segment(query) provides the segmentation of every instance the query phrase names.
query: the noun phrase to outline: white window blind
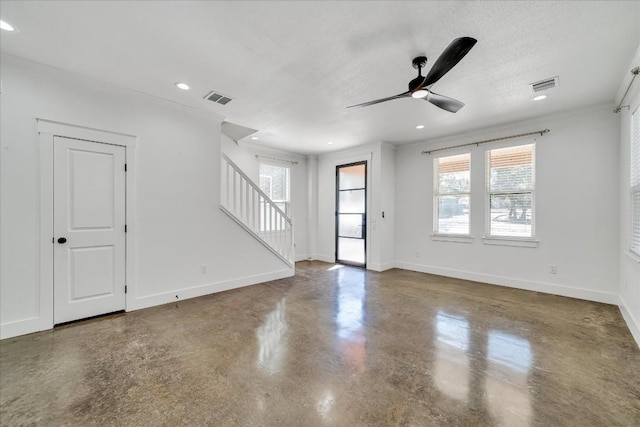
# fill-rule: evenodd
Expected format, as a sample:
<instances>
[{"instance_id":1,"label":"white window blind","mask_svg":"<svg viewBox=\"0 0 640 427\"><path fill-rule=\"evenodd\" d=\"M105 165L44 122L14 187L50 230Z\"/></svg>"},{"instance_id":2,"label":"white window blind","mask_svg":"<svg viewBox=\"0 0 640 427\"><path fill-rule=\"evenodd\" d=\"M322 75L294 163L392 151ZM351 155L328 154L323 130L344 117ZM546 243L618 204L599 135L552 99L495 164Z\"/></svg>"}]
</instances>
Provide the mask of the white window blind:
<instances>
[{"instance_id":1,"label":"white window blind","mask_svg":"<svg viewBox=\"0 0 640 427\"><path fill-rule=\"evenodd\" d=\"M267 175L260 174L260 189L271 199L273 199L273 186L272 182L273 180L271 176Z\"/></svg>"},{"instance_id":2,"label":"white window blind","mask_svg":"<svg viewBox=\"0 0 640 427\"><path fill-rule=\"evenodd\" d=\"M470 153L443 157L434 159L434 233L450 235L470 235Z\"/></svg>"},{"instance_id":3,"label":"white window blind","mask_svg":"<svg viewBox=\"0 0 640 427\"><path fill-rule=\"evenodd\" d=\"M630 158L630 194L631 220L630 229L631 233L630 248L636 254L640 255L640 113L640 109L636 109L632 115L631 119Z\"/></svg>"},{"instance_id":4,"label":"white window blind","mask_svg":"<svg viewBox=\"0 0 640 427\"><path fill-rule=\"evenodd\" d=\"M486 232L488 237L499 237L527 239L534 237L534 201L535 179L535 143L491 150L486 152L486 195Z\"/></svg>"}]
</instances>

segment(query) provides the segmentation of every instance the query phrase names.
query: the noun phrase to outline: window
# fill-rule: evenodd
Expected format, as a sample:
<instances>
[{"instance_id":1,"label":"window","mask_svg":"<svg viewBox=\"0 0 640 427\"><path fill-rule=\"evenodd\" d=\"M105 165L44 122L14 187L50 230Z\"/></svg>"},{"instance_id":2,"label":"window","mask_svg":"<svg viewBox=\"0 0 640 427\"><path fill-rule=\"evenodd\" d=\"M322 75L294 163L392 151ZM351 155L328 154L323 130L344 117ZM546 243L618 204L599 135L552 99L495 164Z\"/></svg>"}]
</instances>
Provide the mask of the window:
<instances>
[{"instance_id":1,"label":"window","mask_svg":"<svg viewBox=\"0 0 640 427\"><path fill-rule=\"evenodd\" d=\"M259 168L259 184L260 188L278 208L284 212L287 216L290 216L290 168L283 166L266 163L260 163ZM277 212L270 204L265 202L261 197L259 208L260 231L265 232L281 231L286 229L281 217Z\"/></svg>"},{"instance_id":2,"label":"window","mask_svg":"<svg viewBox=\"0 0 640 427\"><path fill-rule=\"evenodd\" d=\"M631 219L630 230L631 234L630 245L630 250L640 256L640 113L640 109L636 109L631 117L630 160L630 195Z\"/></svg>"},{"instance_id":3,"label":"window","mask_svg":"<svg viewBox=\"0 0 640 427\"><path fill-rule=\"evenodd\" d=\"M486 172L486 187L487 191L486 202L487 236L491 237L525 239L534 237L534 214L535 160L535 143L531 144L498 149L488 150L486 156L487 161Z\"/></svg>"},{"instance_id":4,"label":"window","mask_svg":"<svg viewBox=\"0 0 640 427\"><path fill-rule=\"evenodd\" d=\"M261 190L284 212L289 216L290 190L290 168L282 166L274 165L265 163L261 163L259 169L259 176L260 180L259 185Z\"/></svg>"},{"instance_id":5,"label":"window","mask_svg":"<svg viewBox=\"0 0 640 427\"><path fill-rule=\"evenodd\" d=\"M470 235L470 153L434 159L434 234L457 235Z\"/></svg>"}]
</instances>

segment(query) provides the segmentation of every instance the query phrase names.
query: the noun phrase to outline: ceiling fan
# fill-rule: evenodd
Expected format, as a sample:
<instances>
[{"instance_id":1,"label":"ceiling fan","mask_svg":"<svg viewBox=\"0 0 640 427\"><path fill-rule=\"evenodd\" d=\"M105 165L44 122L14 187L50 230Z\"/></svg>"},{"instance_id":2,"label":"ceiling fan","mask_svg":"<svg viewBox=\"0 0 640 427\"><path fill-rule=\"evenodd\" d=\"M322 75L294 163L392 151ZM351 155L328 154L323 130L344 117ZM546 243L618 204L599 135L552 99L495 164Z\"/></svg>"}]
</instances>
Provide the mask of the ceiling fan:
<instances>
[{"instance_id":1,"label":"ceiling fan","mask_svg":"<svg viewBox=\"0 0 640 427\"><path fill-rule=\"evenodd\" d=\"M421 98L435 105L440 108L450 112L455 113L464 106L463 102L432 92L431 87L457 64L471 49L476 44L477 40L470 37L462 37L453 40L438 58L425 78L421 75L422 69L427 64L427 57L421 56L414 58L412 62L413 67L418 70L418 77L410 81L408 85L408 91L397 95L350 106L347 108L368 106L396 99L410 97L417 98Z\"/></svg>"}]
</instances>

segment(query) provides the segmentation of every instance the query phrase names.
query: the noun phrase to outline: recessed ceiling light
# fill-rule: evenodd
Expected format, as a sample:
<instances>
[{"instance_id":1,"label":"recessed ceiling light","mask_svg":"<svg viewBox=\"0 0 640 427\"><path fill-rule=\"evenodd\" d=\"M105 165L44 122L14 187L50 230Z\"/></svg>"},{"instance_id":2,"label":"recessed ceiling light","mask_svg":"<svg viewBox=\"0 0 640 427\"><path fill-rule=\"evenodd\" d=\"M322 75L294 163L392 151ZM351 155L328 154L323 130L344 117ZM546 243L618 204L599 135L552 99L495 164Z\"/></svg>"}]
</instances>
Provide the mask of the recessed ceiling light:
<instances>
[{"instance_id":1,"label":"recessed ceiling light","mask_svg":"<svg viewBox=\"0 0 640 427\"><path fill-rule=\"evenodd\" d=\"M255 136L252 136L251 139L254 140L258 140L259 138Z\"/></svg>"},{"instance_id":2,"label":"recessed ceiling light","mask_svg":"<svg viewBox=\"0 0 640 427\"><path fill-rule=\"evenodd\" d=\"M190 88L188 84L179 82L174 84L180 89L185 90L189 90Z\"/></svg>"},{"instance_id":3,"label":"recessed ceiling light","mask_svg":"<svg viewBox=\"0 0 640 427\"><path fill-rule=\"evenodd\" d=\"M416 129L423 129L424 127L424 125L418 125L417 124Z\"/></svg>"},{"instance_id":4,"label":"recessed ceiling light","mask_svg":"<svg viewBox=\"0 0 640 427\"><path fill-rule=\"evenodd\" d=\"M11 32L15 31L15 29L13 26L6 22L2 20L0 20L0 29L3 30Z\"/></svg>"},{"instance_id":5,"label":"recessed ceiling light","mask_svg":"<svg viewBox=\"0 0 640 427\"><path fill-rule=\"evenodd\" d=\"M533 100L536 101L542 100L546 98L548 96L544 95L539 95L535 97L534 96Z\"/></svg>"},{"instance_id":6,"label":"recessed ceiling light","mask_svg":"<svg viewBox=\"0 0 640 427\"><path fill-rule=\"evenodd\" d=\"M428 91L424 89L420 89L414 92L410 95L414 98L423 98L427 96L428 95Z\"/></svg>"},{"instance_id":7,"label":"recessed ceiling light","mask_svg":"<svg viewBox=\"0 0 640 427\"><path fill-rule=\"evenodd\" d=\"M333 143L334 142L330 141L326 143L329 145L332 145Z\"/></svg>"}]
</instances>

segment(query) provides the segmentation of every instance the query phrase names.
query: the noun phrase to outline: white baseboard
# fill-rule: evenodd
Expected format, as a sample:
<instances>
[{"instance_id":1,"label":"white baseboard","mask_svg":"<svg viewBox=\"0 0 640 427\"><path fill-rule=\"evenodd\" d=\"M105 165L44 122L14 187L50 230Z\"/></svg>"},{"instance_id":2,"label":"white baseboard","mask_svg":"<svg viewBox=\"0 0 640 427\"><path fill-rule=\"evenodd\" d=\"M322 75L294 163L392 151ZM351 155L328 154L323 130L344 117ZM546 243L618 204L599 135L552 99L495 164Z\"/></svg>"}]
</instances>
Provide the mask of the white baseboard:
<instances>
[{"instance_id":1,"label":"white baseboard","mask_svg":"<svg viewBox=\"0 0 640 427\"><path fill-rule=\"evenodd\" d=\"M0 324L0 339L5 339L36 332L40 331L40 327L41 321L40 317L34 317L26 319Z\"/></svg>"},{"instance_id":2,"label":"white baseboard","mask_svg":"<svg viewBox=\"0 0 640 427\"><path fill-rule=\"evenodd\" d=\"M368 263L366 267L367 270L371 270L374 271L379 272L383 271L381 266L380 264Z\"/></svg>"},{"instance_id":3,"label":"white baseboard","mask_svg":"<svg viewBox=\"0 0 640 427\"><path fill-rule=\"evenodd\" d=\"M251 276L244 277L227 281L208 284L195 287L176 290L159 294L141 297L136 297L131 305L127 307L126 311L131 311L192 298L233 289L284 278L295 276L295 269L286 269L279 271Z\"/></svg>"},{"instance_id":4,"label":"white baseboard","mask_svg":"<svg viewBox=\"0 0 640 427\"><path fill-rule=\"evenodd\" d=\"M373 271L380 272L388 270L396 267L396 262L387 262L380 264L368 263L366 268ZM306 260L315 260L335 264L335 256L323 255L310 255L303 259Z\"/></svg>"},{"instance_id":5,"label":"white baseboard","mask_svg":"<svg viewBox=\"0 0 640 427\"><path fill-rule=\"evenodd\" d=\"M483 274L454 269L400 262L396 262L395 267L403 269L450 277L514 288L539 292L604 303L616 305L620 302L617 294L613 293L566 286L542 282L524 280L507 277Z\"/></svg>"},{"instance_id":6,"label":"white baseboard","mask_svg":"<svg viewBox=\"0 0 640 427\"><path fill-rule=\"evenodd\" d=\"M312 258L307 254L296 254L295 258L295 262L310 260Z\"/></svg>"},{"instance_id":7,"label":"white baseboard","mask_svg":"<svg viewBox=\"0 0 640 427\"><path fill-rule=\"evenodd\" d=\"M326 255L316 255L311 258L314 260L325 262L333 264L335 263L335 256L331 255L332 256Z\"/></svg>"},{"instance_id":8,"label":"white baseboard","mask_svg":"<svg viewBox=\"0 0 640 427\"><path fill-rule=\"evenodd\" d=\"M369 264L367 265L367 269L379 272L382 272L390 269L395 268L396 264L395 262L386 262L388 263L376 264Z\"/></svg>"},{"instance_id":9,"label":"white baseboard","mask_svg":"<svg viewBox=\"0 0 640 427\"><path fill-rule=\"evenodd\" d=\"M620 296L619 303L619 308L622 315L629 329L639 348L640 348L640 322L636 319L628 308L622 296Z\"/></svg>"}]
</instances>

